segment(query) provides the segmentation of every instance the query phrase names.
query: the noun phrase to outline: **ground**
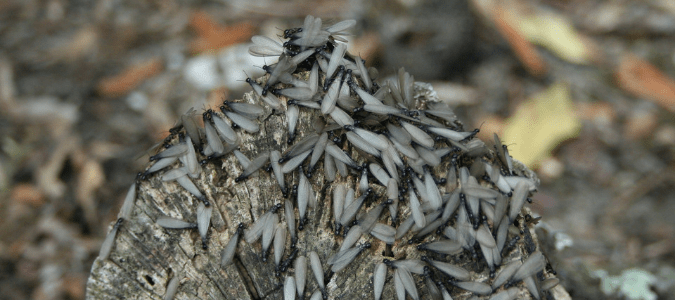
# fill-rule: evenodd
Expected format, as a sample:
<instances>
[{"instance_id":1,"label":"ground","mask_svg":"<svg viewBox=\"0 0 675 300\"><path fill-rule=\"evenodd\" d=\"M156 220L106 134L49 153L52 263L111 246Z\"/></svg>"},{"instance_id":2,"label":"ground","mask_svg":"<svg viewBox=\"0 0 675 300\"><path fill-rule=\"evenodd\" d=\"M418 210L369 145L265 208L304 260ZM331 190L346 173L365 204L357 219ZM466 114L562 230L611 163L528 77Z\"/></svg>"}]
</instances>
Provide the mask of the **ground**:
<instances>
[{"instance_id":1,"label":"ground","mask_svg":"<svg viewBox=\"0 0 675 300\"><path fill-rule=\"evenodd\" d=\"M253 34L280 35L280 28L300 26L305 15L312 14L332 23L349 17L357 20L352 51L380 70L380 79L393 74L403 64L418 80L432 83L440 98L451 103L468 127L480 127L483 140L489 141L497 131L516 159L531 163L543 180L531 208L542 217L542 229L550 233L551 254L560 278L574 299L620 298L618 291L610 296L601 291L640 275L649 290L636 288L639 298L671 299L675 291L675 222L670 216L675 209L675 7L670 0L632 1L509 1L500 7L491 1L401 1L361 5L348 1L314 1L309 4L292 1L235 1L231 3L187 1L132 2L35 0L0 3L0 200L0 299L84 299L84 285L102 242L118 212L127 189L147 161L146 150L163 139L179 115L191 107L200 108L219 104L223 98L235 98L248 90L243 78L262 74L260 67L269 60L250 60L243 45ZM514 122L530 116L521 128Z\"/></svg>"}]
</instances>

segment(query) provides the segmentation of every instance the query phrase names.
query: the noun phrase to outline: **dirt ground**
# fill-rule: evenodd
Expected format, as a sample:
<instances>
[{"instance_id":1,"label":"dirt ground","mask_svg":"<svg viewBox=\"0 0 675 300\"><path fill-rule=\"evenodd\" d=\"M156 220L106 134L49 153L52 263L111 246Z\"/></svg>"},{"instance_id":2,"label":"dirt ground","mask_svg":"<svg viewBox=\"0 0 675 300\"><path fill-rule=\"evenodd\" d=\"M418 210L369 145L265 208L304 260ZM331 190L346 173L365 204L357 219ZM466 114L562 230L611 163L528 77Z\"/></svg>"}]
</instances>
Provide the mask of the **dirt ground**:
<instances>
[{"instance_id":1,"label":"dirt ground","mask_svg":"<svg viewBox=\"0 0 675 300\"><path fill-rule=\"evenodd\" d=\"M83 299L88 272L137 172L147 163L146 150L164 139L177 117L191 107L201 109L250 91L243 78L262 75L262 67L268 60L250 58L246 51L251 35L281 35L281 29L300 26L308 13L332 23L344 19L357 19L351 52L359 54L380 71L380 79L393 74L402 65L420 81L431 82L442 100L450 102L468 127L481 127L481 139L491 141L493 131L503 135L516 127L514 118L540 95L560 97L572 104L568 115L554 108L535 110L542 117L527 128L551 128L551 134L524 136L529 143L501 139L512 149L527 146L544 154L531 162L543 181L530 207L542 217L540 229L549 236L549 256L562 282L574 299L675 299L675 288L675 114L675 4L670 0L581 1L577 0L443 1L404 0L361 4L356 1L203 1L121 1L9 0L0 3L0 273L0 299ZM576 129L551 139L558 129L571 125ZM559 86L563 92L545 94Z\"/></svg>"}]
</instances>

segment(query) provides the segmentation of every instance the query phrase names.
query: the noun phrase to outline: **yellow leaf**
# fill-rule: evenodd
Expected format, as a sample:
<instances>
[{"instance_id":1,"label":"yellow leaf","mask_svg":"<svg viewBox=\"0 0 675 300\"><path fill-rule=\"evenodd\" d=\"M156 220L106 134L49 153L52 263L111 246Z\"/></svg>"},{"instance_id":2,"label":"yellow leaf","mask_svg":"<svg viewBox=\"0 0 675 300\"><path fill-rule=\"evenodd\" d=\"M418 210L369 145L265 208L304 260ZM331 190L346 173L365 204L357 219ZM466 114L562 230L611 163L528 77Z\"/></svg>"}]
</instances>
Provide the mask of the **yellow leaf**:
<instances>
[{"instance_id":1,"label":"yellow leaf","mask_svg":"<svg viewBox=\"0 0 675 300\"><path fill-rule=\"evenodd\" d=\"M551 13L542 13L536 15L524 16L520 18L518 24L520 30L527 39L548 49L558 56L572 63L584 64L590 61L590 54L584 42L569 21L562 17Z\"/></svg>"},{"instance_id":2,"label":"yellow leaf","mask_svg":"<svg viewBox=\"0 0 675 300\"><path fill-rule=\"evenodd\" d=\"M541 161L549 156L551 151L561 142L577 135L581 125L574 112L573 105L570 99L568 86L562 82L553 85L546 90L534 96L529 100L521 105L514 115L507 120L503 140L504 144L509 145L509 153L515 158L531 168L537 167Z\"/></svg>"}]
</instances>

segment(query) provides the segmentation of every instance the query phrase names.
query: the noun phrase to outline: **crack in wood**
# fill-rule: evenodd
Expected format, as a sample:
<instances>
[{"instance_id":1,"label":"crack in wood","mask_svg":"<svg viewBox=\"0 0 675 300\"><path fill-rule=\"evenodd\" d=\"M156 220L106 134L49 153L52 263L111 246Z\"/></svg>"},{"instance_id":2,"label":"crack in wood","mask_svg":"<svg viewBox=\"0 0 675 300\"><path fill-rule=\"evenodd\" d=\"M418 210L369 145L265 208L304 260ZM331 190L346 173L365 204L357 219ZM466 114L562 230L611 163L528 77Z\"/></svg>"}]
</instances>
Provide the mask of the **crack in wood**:
<instances>
[{"instance_id":1,"label":"crack in wood","mask_svg":"<svg viewBox=\"0 0 675 300\"><path fill-rule=\"evenodd\" d=\"M234 264L240 275L242 279L247 292L252 300L260 300L261 298L258 292L248 271L242 262L239 256L235 254L234 260Z\"/></svg>"}]
</instances>

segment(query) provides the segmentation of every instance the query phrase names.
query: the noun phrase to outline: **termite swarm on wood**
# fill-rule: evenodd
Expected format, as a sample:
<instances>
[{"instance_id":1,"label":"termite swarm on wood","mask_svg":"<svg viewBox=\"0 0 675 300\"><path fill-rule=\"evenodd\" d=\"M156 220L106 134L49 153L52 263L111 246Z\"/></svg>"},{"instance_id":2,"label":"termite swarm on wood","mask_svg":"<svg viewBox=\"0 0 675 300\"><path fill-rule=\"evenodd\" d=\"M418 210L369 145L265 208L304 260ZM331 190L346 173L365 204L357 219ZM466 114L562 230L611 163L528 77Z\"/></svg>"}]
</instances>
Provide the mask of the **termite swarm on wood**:
<instances>
[{"instance_id":1,"label":"termite swarm on wood","mask_svg":"<svg viewBox=\"0 0 675 300\"><path fill-rule=\"evenodd\" d=\"M548 290L556 282L552 273L545 269L546 259L532 241L531 224L524 221L523 207L538 185L536 175L514 159L496 137L495 152L476 137L477 130L465 130L449 106L432 97L427 86L415 83L413 77L401 68L391 80L372 78L364 60L348 52L344 36L357 22L350 20L324 27L321 19L308 16L301 27L283 31L284 42L255 35L249 52L255 56L277 57L278 61L264 68L270 73L257 80L247 79L254 92L239 100L225 100L218 110L205 109L202 128L195 124L193 109L181 117L182 127L177 126L164 149L150 157L152 162L129 192L119 219L106 241L92 273L118 268L139 273L159 272L163 276L179 268L183 274L204 274L204 284L226 298L312 299L334 297L386 299L408 295L417 300L426 290L437 296L464 299L471 297L509 299L516 288L534 298L551 295ZM133 265L125 252L140 249L157 263ZM165 292L178 295L190 284L178 285L174 276ZM108 291L90 280L88 288L94 298ZM156 245L135 244L140 239L161 241L161 251L148 248ZM146 290L155 291L155 285L142 285ZM307 258L314 276L308 276ZM266 260L274 252L273 263Z\"/></svg>"}]
</instances>

